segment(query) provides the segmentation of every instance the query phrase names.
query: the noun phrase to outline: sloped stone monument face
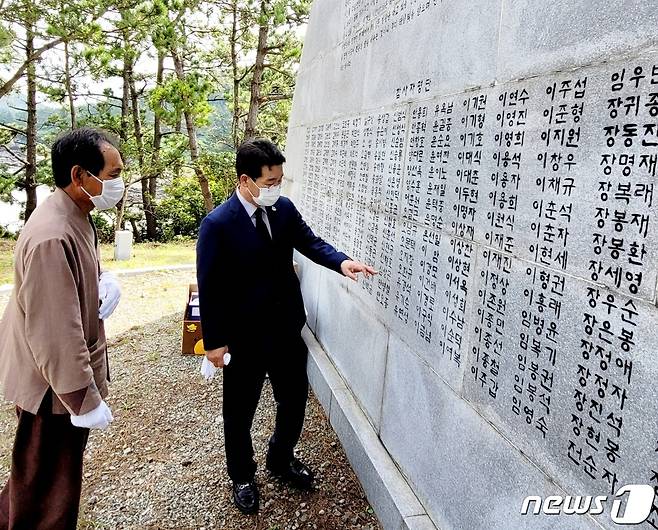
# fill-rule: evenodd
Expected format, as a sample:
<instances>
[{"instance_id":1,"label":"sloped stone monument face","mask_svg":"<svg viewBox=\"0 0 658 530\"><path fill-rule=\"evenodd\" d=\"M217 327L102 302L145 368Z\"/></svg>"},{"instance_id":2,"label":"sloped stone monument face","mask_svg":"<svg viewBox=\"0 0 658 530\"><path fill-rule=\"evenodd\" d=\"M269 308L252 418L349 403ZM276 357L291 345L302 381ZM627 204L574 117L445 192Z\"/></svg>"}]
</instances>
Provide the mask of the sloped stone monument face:
<instances>
[{"instance_id":1,"label":"sloped stone monument face","mask_svg":"<svg viewBox=\"0 0 658 530\"><path fill-rule=\"evenodd\" d=\"M654 2L561 1L315 0L307 35L287 143L289 193L314 231L351 256L374 265L380 272L374 279L351 284L309 262L303 263L305 296L312 328L437 528L616 528L608 502L602 515L521 515L522 500L528 495L608 495L610 500L628 483L658 486L658 312L655 301L658 272L658 53L658 13ZM654 506L647 520L634 528L658 528L658 507Z\"/></svg>"}]
</instances>

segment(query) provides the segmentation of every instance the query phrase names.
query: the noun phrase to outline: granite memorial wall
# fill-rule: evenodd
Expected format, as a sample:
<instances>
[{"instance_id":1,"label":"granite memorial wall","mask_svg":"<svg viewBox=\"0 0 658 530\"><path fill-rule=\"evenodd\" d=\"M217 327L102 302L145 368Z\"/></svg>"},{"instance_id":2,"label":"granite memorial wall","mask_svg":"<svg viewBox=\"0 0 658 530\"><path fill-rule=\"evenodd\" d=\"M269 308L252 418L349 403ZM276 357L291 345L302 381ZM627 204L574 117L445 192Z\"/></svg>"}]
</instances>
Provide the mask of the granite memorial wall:
<instances>
[{"instance_id":1,"label":"granite memorial wall","mask_svg":"<svg viewBox=\"0 0 658 530\"><path fill-rule=\"evenodd\" d=\"M656 16L650 2L575 2L315 0L307 37L288 138L290 193L312 230L348 254L375 266L380 274L352 286L304 261L304 290L313 330L438 528L552 528L557 519L519 515L524 495L614 495L624 484L658 484L658 312L656 305L658 242L656 173L658 169L658 68ZM601 517L575 516L559 519L565 528L615 528L608 510ZM658 528L658 504L641 528Z\"/></svg>"}]
</instances>

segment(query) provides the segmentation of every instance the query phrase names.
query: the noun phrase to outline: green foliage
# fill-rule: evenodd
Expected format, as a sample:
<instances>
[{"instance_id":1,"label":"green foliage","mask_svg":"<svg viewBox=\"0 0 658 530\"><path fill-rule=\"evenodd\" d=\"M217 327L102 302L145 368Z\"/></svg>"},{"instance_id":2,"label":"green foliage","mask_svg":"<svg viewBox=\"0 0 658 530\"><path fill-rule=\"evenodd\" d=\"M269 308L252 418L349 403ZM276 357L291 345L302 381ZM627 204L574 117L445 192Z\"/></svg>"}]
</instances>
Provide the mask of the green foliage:
<instances>
[{"instance_id":1,"label":"green foliage","mask_svg":"<svg viewBox=\"0 0 658 530\"><path fill-rule=\"evenodd\" d=\"M14 32L9 28L1 24L0 25L0 64L5 64L11 61L12 54L11 45L15 37Z\"/></svg>"},{"instance_id":2,"label":"green foliage","mask_svg":"<svg viewBox=\"0 0 658 530\"><path fill-rule=\"evenodd\" d=\"M254 58L258 45L258 32L261 25L268 28L267 50L261 84L257 128L257 135L271 138L283 146L295 83L297 69L301 55L302 43L298 35L298 28L305 24L310 10L310 0L266 0L262 2L239 0L230 0L224 4L222 13L223 23L217 33L218 47L225 55L230 56L229 51L223 49L229 45L232 38L233 6L238 11L237 30L237 38L235 45L237 55L236 74L225 86L224 94L230 111L238 121L236 144L240 143L243 137L246 118L251 102L250 98L253 78ZM239 91L236 105L233 82L236 77L239 81Z\"/></svg>"},{"instance_id":3,"label":"green foliage","mask_svg":"<svg viewBox=\"0 0 658 530\"><path fill-rule=\"evenodd\" d=\"M114 234L115 232L113 223L108 219L107 215L97 211L93 211L91 215L95 225L100 243L114 243Z\"/></svg>"},{"instance_id":4,"label":"green foliage","mask_svg":"<svg viewBox=\"0 0 658 530\"><path fill-rule=\"evenodd\" d=\"M12 200L11 192L15 189L16 185L16 178L9 172L5 166L0 165L0 201L11 203L13 199Z\"/></svg>"},{"instance_id":5,"label":"green foliage","mask_svg":"<svg viewBox=\"0 0 658 530\"><path fill-rule=\"evenodd\" d=\"M38 78L37 135L37 183L53 186L49 163L49 147L58 135L71 128L73 119L69 106L72 99L76 125L103 128L118 137L125 164L124 179L135 185L123 212L126 223L146 235L146 200L142 201L141 182L148 182L157 199L153 201L159 240L196 236L200 221L206 214L195 169L200 170L208 179L214 204L222 202L235 188L233 147L242 139L250 103L250 92L259 25L268 26L268 51L263 72L257 126L259 135L268 136L283 147L302 45L298 30L306 21L311 0L139 0L128 2L121 0L39 0L0 0L0 61L8 79L27 60L20 52L26 41L26 26L32 23L37 47L49 42L60 42L34 61ZM24 81L20 81L0 102L0 122L22 130L25 126ZM21 166L6 155L0 163L0 200L6 199L21 185ZM25 134L0 127L0 142L24 158ZM112 241L116 213L95 215L101 240ZM198 142L198 156L192 157L184 116L192 120ZM166 58L163 79L156 79L154 68L159 54ZM235 72L230 39L234 11L236 15ZM234 75L238 78L237 107L234 103ZM180 57L178 72L174 67L173 56ZM142 135L137 135L136 118Z\"/></svg>"},{"instance_id":6,"label":"green foliage","mask_svg":"<svg viewBox=\"0 0 658 530\"><path fill-rule=\"evenodd\" d=\"M7 229L1 225L0 226L0 240L3 240L14 241L18 238L18 234L11 232L7 231Z\"/></svg>"},{"instance_id":7,"label":"green foliage","mask_svg":"<svg viewBox=\"0 0 658 530\"><path fill-rule=\"evenodd\" d=\"M210 80L197 72L194 72L186 76L186 80L180 80L172 75L167 77L163 85L152 90L149 101L150 106L154 113L162 118L164 122L171 126L175 126L181 119L183 113L187 111L193 114L197 125L203 126L208 124L209 117L213 109L207 101L214 87Z\"/></svg>"},{"instance_id":8,"label":"green foliage","mask_svg":"<svg viewBox=\"0 0 658 530\"><path fill-rule=\"evenodd\" d=\"M196 238L201 221L206 215L203 199L194 173L190 171L172 180L172 184L166 188L166 197L157 206L161 240L169 241L178 236L182 236ZM236 186L235 169L235 157L233 153L224 152L222 153L205 153L200 160L202 168L209 179L210 188L215 204L219 204L228 198Z\"/></svg>"}]
</instances>

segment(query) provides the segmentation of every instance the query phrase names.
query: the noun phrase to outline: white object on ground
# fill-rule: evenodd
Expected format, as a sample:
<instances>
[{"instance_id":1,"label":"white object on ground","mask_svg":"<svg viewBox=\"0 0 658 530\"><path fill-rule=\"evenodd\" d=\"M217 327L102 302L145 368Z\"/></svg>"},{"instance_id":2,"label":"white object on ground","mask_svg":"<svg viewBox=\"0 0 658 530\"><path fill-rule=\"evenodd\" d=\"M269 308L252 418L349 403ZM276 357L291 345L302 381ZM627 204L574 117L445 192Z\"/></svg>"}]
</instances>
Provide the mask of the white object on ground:
<instances>
[{"instance_id":1,"label":"white object on ground","mask_svg":"<svg viewBox=\"0 0 658 530\"><path fill-rule=\"evenodd\" d=\"M132 246L133 240L132 231L126 230L123 230L115 232L114 259L117 261L123 261L131 259L132 253Z\"/></svg>"}]
</instances>

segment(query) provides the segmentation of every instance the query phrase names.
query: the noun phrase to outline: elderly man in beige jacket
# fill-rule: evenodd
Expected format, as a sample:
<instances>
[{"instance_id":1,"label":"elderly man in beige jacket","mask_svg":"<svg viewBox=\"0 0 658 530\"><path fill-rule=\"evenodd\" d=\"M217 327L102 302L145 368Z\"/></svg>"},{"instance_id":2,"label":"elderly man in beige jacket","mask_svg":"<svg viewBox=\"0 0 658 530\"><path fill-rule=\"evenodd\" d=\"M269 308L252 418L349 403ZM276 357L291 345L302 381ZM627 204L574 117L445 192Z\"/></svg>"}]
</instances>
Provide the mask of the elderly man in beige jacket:
<instances>
[{"instance_id":1,"label":"elderly man in beige jacket","mask_svg":"<svg viewBox=\"0 0 658 530\"><path fill-rule=\"evenodd\" d=\"M56 190L30 217L20 235L15 251L15 280L13 293L0 325L0 379L6 398L16 405L18 424L12 455L10 478L0 494L0 529L76 529L81 490L83 456L90 428L106 428L113 419L105 400L109 375L106 343L103 322L117 305L120 294L118 283L113 276L100 270L97 233L89 213L94 209L112 208L123 196L122 159L112 140L102 132L91 129L79 129L61 136L52 146L51 161Z\"/></svg>"}]
</instances>

